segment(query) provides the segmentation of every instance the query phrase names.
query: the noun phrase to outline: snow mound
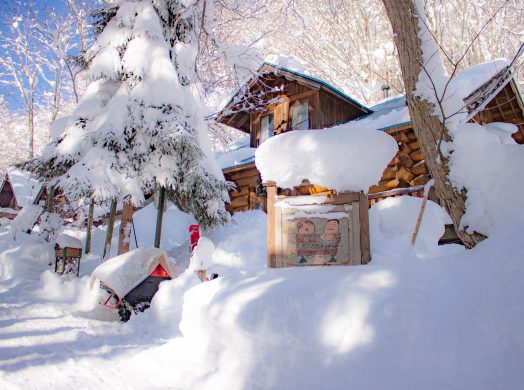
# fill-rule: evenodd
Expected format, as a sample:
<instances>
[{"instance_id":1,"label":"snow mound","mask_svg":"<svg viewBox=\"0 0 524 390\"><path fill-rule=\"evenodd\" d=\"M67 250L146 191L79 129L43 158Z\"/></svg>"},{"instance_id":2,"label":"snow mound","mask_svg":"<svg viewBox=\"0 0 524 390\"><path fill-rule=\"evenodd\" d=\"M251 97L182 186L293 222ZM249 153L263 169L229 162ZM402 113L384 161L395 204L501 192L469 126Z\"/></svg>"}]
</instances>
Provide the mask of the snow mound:
<instances>
[{"instance_id":1,"label":"snow mound","mask_svg":"<svg viewBox=\"0 0 524 390\"><path fill-rule=\"evenodd\" d=\"M311 183L339 191L363 191L367 193L369 187L377 183L387 165L395 155L398 149L395 140L388 134L367 128L365 124L349 123L335 127L319 130L295 131L271 137L258 148L255 155L256 166L260 172L264 182L275 181L279 187L290 188L300 185L304 179L308 179Z\"/></svg>"},{"instance_id":2,"label":"snow mound","mask_svg":"<svg viewBox=\"0 0 524 390\"><path fill-rule=\"evenodd\" d=\"M462 220L462 225L469 227L467 231L476 231L489 236L502 225L516 218L520 218L524 213L518 201L524 191L524 146L516 143L510 135L517 130L516 126L504 123L493 123L488 125L466 124L460 125L453 142L454 151L451 155L450 162L450 177L455 187L467 189L466 212Z\"/></svg>"},{"instance_id":3,"label":"snow mound","mask_svg":"<svg viewBox=\"0 0 524 390\"><path fill-rule=\"evenodd\" d=\"M417 197L405 196L394 198L389 198L381 201L372 206L369 213L370 223L370 231L372 243L379 243L384 244L384 241L391 241L398 248L406 248L410 246L413 233L422 203L422 199ZM444 233L444 225L452 222L447 213L438 205L432 201L428 200L418 234L415 247L416 251L430 251L436 249L439 240Z\"/></svg>"},{"instance_id":4,"label":"snow mound","mask_svg":"<svg viewBox=\"0 0 524 390\"><path fill-rule=\"evenodd\" d=\"M199 240L197 245L193 252L190 264L190 269L195 270L205 270L210 267L214 251L215 251L215 246L213 242L209 238L205 237L201 237Z\"/></svg>"}]
</instances>

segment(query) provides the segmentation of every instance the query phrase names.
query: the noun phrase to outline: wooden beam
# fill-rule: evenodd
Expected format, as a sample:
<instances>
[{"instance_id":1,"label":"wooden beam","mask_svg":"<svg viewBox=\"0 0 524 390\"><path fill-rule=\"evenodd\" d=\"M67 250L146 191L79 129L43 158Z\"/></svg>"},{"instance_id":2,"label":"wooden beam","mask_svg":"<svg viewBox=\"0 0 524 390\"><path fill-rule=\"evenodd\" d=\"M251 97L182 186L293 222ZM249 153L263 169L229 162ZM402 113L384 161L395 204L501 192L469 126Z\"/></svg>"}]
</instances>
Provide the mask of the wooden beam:
<instances>
[{"instance_id":1,"label":"wooden beam","mask_svg":"<svg viewBox=\"0 0 524 390\"><path fill-rule=\"evenodd\" d=\"M155 235L154 245L156 248L160 248L161 239L162 223L164 210L165 196L165 189L164 187L160 187L159 192L157 215Z\"/></svg>"},{"instance_id":2,"label":"wooden beam","mask_svg":"<svg viewBox=\"0 0 524 390\"><path fill-rule=\"evenodd\" d=\"M133 205L129 202L124 202L120 223L119 236L118 251L118 255L129 252L131 232L131 226L133 215Z\"/></svg>"},{"instance_id":3,"label":"wooden beam","mask_svg":"<svg viewBox=\"0 0 524 390\"><path fill-rule=\"evenodd\" d=\"M369 221L368 198L366 194L360 192L359 201L359 212L360 234L361 256L361 264L368 264L371 259L370 242Z\"/></svg>"},{"instance_id":4,"label":"wooden beam","mask_svg":"<svg viewBox=\"0 0 524 390\"><path fill-rule=\"evenodd\" d=\"M267 187L267 212L268 216L267 220L268 224L267 243L267 268L276 268L276 228L275 224L276 220L276 212L275 208L277 189L276 184L273 182L263 184Z\"/></svg>"},{"instance_id":5,"label":"wooden beam","mask_svg":"<svg viewBox=\"0 0 524 390\"><path fill-rule=\"evenodd\" d=\"M112 240L114 224L117 204L117 202L115 198L114 197L111 201L111 205L109 217L107 227L105 244L104 246L103 259L105 260L110 256L110 252Z\"/></svg>"}]
</instances>

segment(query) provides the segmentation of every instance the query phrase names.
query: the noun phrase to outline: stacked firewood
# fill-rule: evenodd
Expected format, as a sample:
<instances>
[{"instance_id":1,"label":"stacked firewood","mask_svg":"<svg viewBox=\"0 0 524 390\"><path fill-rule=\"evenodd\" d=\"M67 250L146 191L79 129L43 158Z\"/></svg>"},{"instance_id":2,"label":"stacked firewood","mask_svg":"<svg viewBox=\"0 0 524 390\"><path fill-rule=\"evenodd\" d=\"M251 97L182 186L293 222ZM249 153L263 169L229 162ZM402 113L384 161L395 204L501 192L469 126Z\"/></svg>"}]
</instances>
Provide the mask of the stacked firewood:
<instances>
[{"instance_id":1,"label":"stacked firewood","mask_svg":"<svg viewBox=\"0 0 524 390\"><path fill-rule=\"evenodd\" d=\"M421 150L415 134L411 127L406 127L402 129L395 129L387 131L397 142L399 150L396 155L388 165L384 172L380 181L377 185L371 187L368 193L375 193L400 188L413 187L423 185L429 181L429 172L424 160L424 156Z\"/></svg>"}]
</instances>

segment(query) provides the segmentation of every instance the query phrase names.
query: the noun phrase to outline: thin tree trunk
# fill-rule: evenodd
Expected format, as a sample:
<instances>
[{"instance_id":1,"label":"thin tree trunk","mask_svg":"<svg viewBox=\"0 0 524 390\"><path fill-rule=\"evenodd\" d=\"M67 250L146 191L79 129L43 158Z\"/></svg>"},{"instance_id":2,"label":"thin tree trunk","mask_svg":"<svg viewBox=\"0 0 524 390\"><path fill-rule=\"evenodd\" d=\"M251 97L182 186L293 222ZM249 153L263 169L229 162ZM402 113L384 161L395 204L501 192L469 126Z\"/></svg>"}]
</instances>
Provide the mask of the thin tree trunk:
<instances>
[{"instance_id":1,"label":"thin tree trunk","mask_svg":"<svg viewBox=\"0 0 524 390\"><path fill-rule=\"evenodd\" d=\"M157 215L156 228L154 245L157 249L158 248L160 247L161 237L162 226L163 214L164 210L165 188L164 187L160 187L159 191L158 204Z\"/></svg>"},{"instance_id":2,"label":"thin tree trunk","mask_svg":"<svg viewBox=\"0 0 524 390\"><path fill-rule=\"evenodd\" d=\"M113 232L115 218L117 202L116 199L112 199L111 203L111 207L108 221L107 228L105 243L104 247L103 258L104 260L108 258L110 256L110 252Z\"/></svg>"},{"instance_id":3,"label":"thin tree trunk","mask_svg":"<svg viewBox=\"0 0 524 390\"><path fill-rule=\"evenodd\" d=\"M95 200L91 199L88 211L88 215L87 230L86 238L85 253L87 254L90 252L91 246L92 229L93 221L94 205L94 201Z\"/></svg>"},{"instance_id":4,"label":"thin tree trunk","mask_svg":"<svg viewBox=\"0 0 524 390\"><path fill-rule=\"evenodd\" d=\"M29 109L28 113L28 117L29 133L30 131L29 138L29 157L30 159L34 158L34 113L32 109Z\"/></svg>"},{"instance_id":5,"label":"thin tree trunk","mask_svg":"<svg viewBox=\"0 0 524 390\"><path fill-rule=\"evenodd\" d=\"M54 186L49 186L48 188L46 202L46 212L48 213L52 213L54 208L53 206L55 189Z\"/></svg>"},{"instance_id":6,"label":"thin tree trunk","mask_svg":"<svg viewBox=\"0 0 524 390\"><path fill-rule=\"evenodd\" d=\"M131 230L131 226L133 215L133 206L130 202L125 202L123 208L120 227L119 234L118 255L129 252Z\"/></svg>"},{"instance_id":7,"label":"thin tree trunk","mask_svg":"<svg viewBox=\"0 0 524 390\"><path fill-rule=\"evenodd\" d=\"M443 141L450 141L450 135L439 118L433 115L434 105L418 98L414 98L413 94L419 75L422 70L422 55L421 42L419 36L419 20L415 6L412 0L383 0L384 5L394 33L394 38L398 53L403 76L407 100L412 124L429 170L435 182L435 190L438 198L451 217L458 235L467 248L471 248L485 237L479 233L467 234L460 222L465 212L465 205L466 195L465 191L459 192L455 191L448 177L449 169L448 160L440 155L437 149L438 142L443 130L444 134Z\"/></svg>"}]
</instances>

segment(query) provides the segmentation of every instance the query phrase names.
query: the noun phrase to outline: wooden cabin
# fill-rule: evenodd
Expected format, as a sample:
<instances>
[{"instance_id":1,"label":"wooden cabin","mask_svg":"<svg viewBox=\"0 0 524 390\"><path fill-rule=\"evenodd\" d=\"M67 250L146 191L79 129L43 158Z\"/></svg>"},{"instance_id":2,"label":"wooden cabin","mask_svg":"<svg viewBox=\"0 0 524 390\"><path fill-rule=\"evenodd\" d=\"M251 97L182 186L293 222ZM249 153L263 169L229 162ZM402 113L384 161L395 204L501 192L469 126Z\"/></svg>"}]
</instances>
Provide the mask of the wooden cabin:
<instances>
[{"instance_id":1,"label":"wooden cabin","mask_svg":"<svg viewBox=\"0 0 524 390\"><path fill-rule=\"evenodd\" d=\"M429 181L429 171L425 163L425 159L411 124L409 120L402 122L394 123L386 127L376 129L386 132L395 138L399 147L399 151L394 159L390 162L378 184L370 188L369 193L370 206L384 198L404 195L423 196L423 185ZM524 144L524 104L513 71L507 65L477 88L463 101L468 111L468 121L483 124L497 122L510 123L516 125L518 129L512 136L518 144ZM404 96L370 107L375 112L369 117L385 115L395 110L404 110L409 119L407 104ZM438 202L438 198L433 200Z\"/></svg>"},{"instance_id":2,"label":"wooden cabin","mask_svg":"<svg viewBox=\"0 0 524 390\"><path fill-rule=\"evenodd\" d=\"M322 80L288 69L264 63L257 73L241 90L234 95L219 115L217 121L245 132L250 136L250 147L255 148L270 137L289 131L315 129L330 127L370 114L371 110ZM231 203L228 207L231 212L242 211L258 208L266 210L265 199L253 157L241 163L224 169L226 180L234 182L238 188L230 192ZM307 184L305 188L318 192L323 190Z\"/></svg>"},{"instance_id":3,"label":"wooden cabin","mask_svg":"<svg viewBox=\"0 0 524 390\"><path fill-rule=\"evenodd\" d=\"M430 178L423 154L412 127L405 98L399 97L390 99L368 108L323 81L301 73L266 63L259 70L257 74L238 92L231 99L217 117L218 122L235 128L249 134L251 150L242 154L242 158L233 164L221 164L226 180L236 183L237 188L230 191L231 202L228 208L230 212L243 211L259 208L266 210L265 188L261 185L260 176L254 162L254 150L269 137L288 131L324 128L354 120L373 121L372 126L391 135L397 142L400 150L386 168L380 181L369 189L369 204L373 204L384 198L405 195L422 196L424 186ZM524 141L524 105L512 69L507 66L499 66L500 70L476 87L464 101L470 115L467 119L482 124L496 122L514 123L519 129L512 137L521 145ZM298 188L278 190L284 195L326 193L333 192L328 189L306 183ZM456 78L459 82L468 77L468 72L461 72Z\"/></svg>"},{"instance_id":4,"label":"wooden cabin","mask_svg":"<svg viewBox=\"0 0 524 390\"><path fill-rule=\"evenodd\" d=\"M16 216L19 210L28 205L30 205L41 187L38 181L19 171L13 170L5 175L4 179L0 188L0 208L2 209L0 212L0 217L4 217L12 219Z\"/></svg>"}]
</instances>

